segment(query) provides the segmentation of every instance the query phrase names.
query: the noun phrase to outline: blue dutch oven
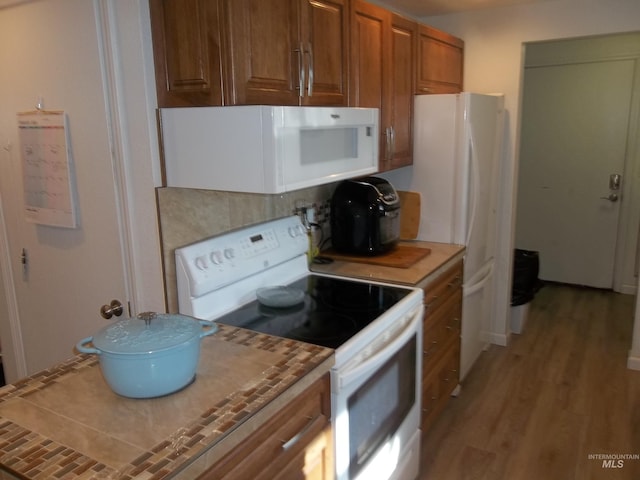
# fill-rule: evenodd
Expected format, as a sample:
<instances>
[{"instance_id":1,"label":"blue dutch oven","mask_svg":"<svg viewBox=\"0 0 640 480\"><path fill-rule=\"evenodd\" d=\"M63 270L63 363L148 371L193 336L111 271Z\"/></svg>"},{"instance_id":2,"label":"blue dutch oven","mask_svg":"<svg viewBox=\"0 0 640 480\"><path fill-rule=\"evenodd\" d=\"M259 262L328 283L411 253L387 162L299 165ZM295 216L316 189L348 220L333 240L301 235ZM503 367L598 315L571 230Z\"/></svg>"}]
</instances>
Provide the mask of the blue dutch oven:
<instances>
[{"instance_id":1,"label":"blue dutch oven","mask_svg":"<svg viewBox=\"0 0 640 480\"><path fill-rule=\"evenodd\" d=\"M148 312L137 317L124 319L106 327L95 335L84 339L77 343L76 348L82 353L98 355L101 369L106 382L115 393L129 398L151 398L165 395L178 391L191 383L195 378L200 352L201 339L216 332L218 328L216 323L176 314L157 314Z\"/></svg>"}]
</instances>

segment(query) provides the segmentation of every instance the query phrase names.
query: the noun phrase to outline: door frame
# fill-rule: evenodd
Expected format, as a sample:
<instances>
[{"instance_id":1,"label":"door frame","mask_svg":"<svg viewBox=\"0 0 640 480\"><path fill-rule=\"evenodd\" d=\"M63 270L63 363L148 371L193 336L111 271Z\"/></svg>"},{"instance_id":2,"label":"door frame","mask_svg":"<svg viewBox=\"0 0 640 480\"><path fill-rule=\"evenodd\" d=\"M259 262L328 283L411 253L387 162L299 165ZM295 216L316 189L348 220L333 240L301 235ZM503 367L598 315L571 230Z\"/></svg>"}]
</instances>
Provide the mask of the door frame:
<instances>
[{"instance_id":1,"label":"door frame","mask_svg":"<svg viewBox=\"0 0 640 480\"><path fill-rule=\"evenodd\" d=\"M640 223L636 220L640 218L640 164L640 139L637 134L640 130L640 53L635 64L635 83L632 94L626 148L627 152L624 165L622 192L623 199L628 200L622 202L618 227L618 233L614 271L614 291L626 294L638 294L640 290L639 268L640 264ZM625 270L631 262L636 280L636 286L630 285L626 282L628 274ZM635 251L635 255L630 263L630 254ZM635 242L631 241L635 235Z\"/></svg>"},{"instance_id":2,"label":"door frame","mask_svg":"<svg viewBox=\"0 0 640 480\"><path fill-rule=\"evenodd\" d=\"M0 195L0 276L2 280L4 292L6 300L8 321L9 339L11 340L2 342L3 349L2 353L3 359L2 365L4 370L5 378L9 379L14 378L24 378L27 374L27 368L22 336L22 330L20 325L18 305L14 284L14 278L10 254L8 238L1 194ZM9 358L8 362L4 361L5 358Z\"/></svg>"},{"instance_id":3,"label":"door frame","mask_svg":"<svg viewBox=\"0 0 640 480\"><path fill-rule=\"evenodd\" d=\"M529 42L523 43L523 60L521 71L523 80L527 66L536 66L599 62L628 59L635 60L636 75L632 93L626 144L626 152L623 169L623 186L622 195L625 200L621 203L617 228L616 248L613 269L613 290L625 294L636 294L640 286L637 280L637 270L635 277L635 284L633 284L634 275L629 270L629 265L638 261L640 242L637 220L640 216L640 149L640 142L633 133L640 129L640 51L637 47L637 37L640 31L620 34L613 34ZM535 55L527 46L536 45ZM520 162L519 144L517 162ZM521 105L524 92L521 92ZM517 193L513 200L517 201Z\"/></svg>"}]
</instances>

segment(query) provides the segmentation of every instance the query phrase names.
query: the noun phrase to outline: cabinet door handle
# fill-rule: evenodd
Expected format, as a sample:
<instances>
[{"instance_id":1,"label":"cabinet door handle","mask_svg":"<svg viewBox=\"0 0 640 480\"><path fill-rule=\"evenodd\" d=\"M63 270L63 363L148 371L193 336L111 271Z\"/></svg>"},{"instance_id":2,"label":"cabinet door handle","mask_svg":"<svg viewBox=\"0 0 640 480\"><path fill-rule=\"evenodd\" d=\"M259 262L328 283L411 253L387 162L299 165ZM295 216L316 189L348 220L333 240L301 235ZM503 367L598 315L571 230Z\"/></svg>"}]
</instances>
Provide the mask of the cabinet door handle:
<instances>
[{"instance_id":1,"label":"cabinet door handle","mask_svg":"<svg viewBox=\"0 0 640 480\"><path fill-rule=\"evenodd\" d=\"M308 83L307 94L310 98L313 94L314 76L314 63L313 48L311 43L309 43L307 53L309 57L308 76Z\"/></svg>"},{"instance_id":2,"label":"cabinet door handle","mask_svg":"<svg viewBox=\"0 0 640 480\"><path fill-rule=\"evenodd\" d=\"M392 160L395 155L395 130L393 126L390 127L391 137L391 151L390 160Z\"/></svg>"},{"instance_id":3,"label":"cabinet door handle","mask_svg":"<svg viewBox=\"0 0 640 480\"><path fill-rule=\"evenodd\" d=\"M313 417L307 416L308 422L297 434L292 437L287 441L282 441L282 450L287 451L290 449L310 430L314 423L315 418Z\"/></svg>"},{"instance_id":4,"label":"cabinet door handle","mask_svg":"<svg viewBox=\"0 0 640 480\"><path fill-rule=\"evenodd\" d=\"M302 42L300 42L298 48L294 51L298 53L299 73L299 86L298 84L299 96L300 98L304 97L305 72L304 65L304 50Z\"/></svg>"},{"instance_id":5,"label":"cabinet door handle","mask_svg":"<svg viewBox=\"0 0 640 480\"><path fill-rule=\"evenodd\" d=\"M393 126L391 126L386 128L385 132L386 140L386 152L387 160L390 162L395 154L395 131Z\"/></svg>"},{"instance_id":6,"label":"cabinet door handle","mask_svg":"<svg viewBox=\"0 0 640 480\"><path fill-rule=\"evenodd\" d=\"M387 127L385 130L386 144L386 149L385 155L388 162L391 158L391 127Z\"/></svg>"}]
</instances>

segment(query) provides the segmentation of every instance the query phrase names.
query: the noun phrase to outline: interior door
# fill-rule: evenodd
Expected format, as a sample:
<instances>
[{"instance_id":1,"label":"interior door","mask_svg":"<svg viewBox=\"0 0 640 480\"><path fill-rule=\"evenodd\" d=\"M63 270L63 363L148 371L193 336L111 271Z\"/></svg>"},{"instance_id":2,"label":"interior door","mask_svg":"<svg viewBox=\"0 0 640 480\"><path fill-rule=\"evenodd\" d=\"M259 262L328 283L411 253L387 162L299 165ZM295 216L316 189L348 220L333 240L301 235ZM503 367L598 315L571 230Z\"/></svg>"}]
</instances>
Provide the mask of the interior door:
<instances>
[{"instance_id":1,"label":"interior door","mask_svg":"<svg viewBox=\"0 0 640 480\"><path fill-rule=\"evenodd\" d=\"M616 189L610 175L619 175L624 182L623 172L634 68L633 60L612 61L526 68L523 100L516 244L521 248L540 251L540 279L603 288L612 288L617 234L621 200L621 186Z\"/></svg>"},{"instance_id":2,"label":"interior door","mask_svg":"<svg viewBox=\"0 0 640 480\"><path fill-rule=\"evenodd\" d=\"M8 240L8 256L11 266L27 373L33 373L73 356L76 342L100 329L110 321L100 317L100 307L116 299L127 305L125 268L114 176L103 72L100 60L99 35L96 26L96 2L66 0L59 2L32 2L0 11L0 43L15 47L0 49L0 63L15 67L0 69L0 137L5 148L0 149L0 190ZM65 111L68 116L78 219L78 228L63 228L25 222L21 151L15 112L34 110L39 100L45 108ZM3 324L8 320L0 317Z\"/></svg>"}]
</instances>

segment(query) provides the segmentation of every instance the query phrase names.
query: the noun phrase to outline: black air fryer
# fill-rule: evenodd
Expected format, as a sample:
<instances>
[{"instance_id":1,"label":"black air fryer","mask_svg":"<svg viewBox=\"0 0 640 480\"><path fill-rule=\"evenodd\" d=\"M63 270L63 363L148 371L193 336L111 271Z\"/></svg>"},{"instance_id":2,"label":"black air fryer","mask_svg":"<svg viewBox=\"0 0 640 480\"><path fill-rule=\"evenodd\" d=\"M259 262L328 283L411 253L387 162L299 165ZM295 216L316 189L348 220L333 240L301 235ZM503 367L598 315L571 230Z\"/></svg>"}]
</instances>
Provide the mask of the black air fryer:
<instances>
[{"instance_id":1,"label":"black air fryer","mask_svg":"<svg viewBox=\"0 0 640 480\"><path fill-rule=\"evenodd\" d=\"M338 185L331 199L331 239L333 248L338 252L361 255L376 255L384 253L392 249L398 243L400 228L400 203L398 195L393 186L385 180L377 177L364 177L343 181Z\"/></svg>"}]
</instances>

